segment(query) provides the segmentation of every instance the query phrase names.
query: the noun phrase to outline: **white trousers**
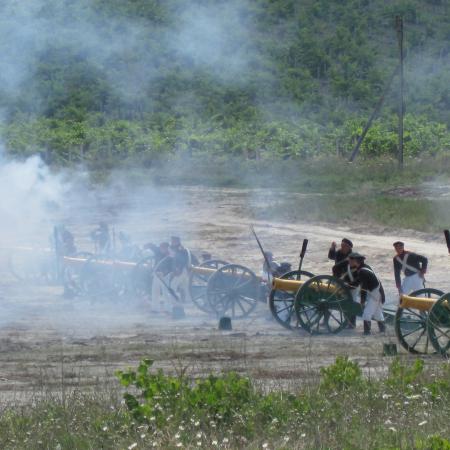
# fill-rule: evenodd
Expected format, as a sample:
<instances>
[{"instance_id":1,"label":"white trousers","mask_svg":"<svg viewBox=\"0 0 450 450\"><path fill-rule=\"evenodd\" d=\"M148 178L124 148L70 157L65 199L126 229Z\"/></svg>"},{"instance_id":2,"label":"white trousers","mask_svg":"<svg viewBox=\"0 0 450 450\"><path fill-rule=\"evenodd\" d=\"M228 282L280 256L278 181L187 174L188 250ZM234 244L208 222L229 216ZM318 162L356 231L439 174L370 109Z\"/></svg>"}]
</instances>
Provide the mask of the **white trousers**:
<instances>
[{"instance_id":1,"label":"white trousers","mask_svg":"<svg viewBox=\"0 0 450 450\"><path fill-rule=\"evenodd\" d=\"M405 276L402 281L401 290L403 294L409 294L414 291L425 288L424 287L424 280L418 273L409 276Z\"/></svg>"},{"instance_id":2,"label":"white trousers","mask_svg":"<svg viewBox=\"0 0 450 450\"><path fill-rule=\"evenodd\" d=\"M174 277L172 273L158 276L156 274L153 276L152 287L152 301L155 307L160 309L162 311L170 311L177 302L176 300L166 287L169 286L181 300L180 293L182 290L186 296L189 295L189 276L187 271L185 268L180 275Z\"/></svg>"},{"instance_id":3,"label":"white trousers","mask_svg":"<svg viewBox=\"0 0 450 450\"><path fill-rule=\"evenodd\" d=\"M379 288L374 289L374 290L367 293L366 302L364 308L363 315L362 317L364 321L370 321L373 319L377 321L384 321L384 317L382 307L382 298L381 293Z\"/></svg>"},{"instance_id":4,"label":"white trousers","mask_svg":"<svg viewBox=\"0 0 450 450\"><path fill-rule=\"evenodd\" d=\"M358 285L358 287L350 289L350 294L351 292L353 302L359 303L360 297L360 288Z\"/></svg>"}]
</instances>

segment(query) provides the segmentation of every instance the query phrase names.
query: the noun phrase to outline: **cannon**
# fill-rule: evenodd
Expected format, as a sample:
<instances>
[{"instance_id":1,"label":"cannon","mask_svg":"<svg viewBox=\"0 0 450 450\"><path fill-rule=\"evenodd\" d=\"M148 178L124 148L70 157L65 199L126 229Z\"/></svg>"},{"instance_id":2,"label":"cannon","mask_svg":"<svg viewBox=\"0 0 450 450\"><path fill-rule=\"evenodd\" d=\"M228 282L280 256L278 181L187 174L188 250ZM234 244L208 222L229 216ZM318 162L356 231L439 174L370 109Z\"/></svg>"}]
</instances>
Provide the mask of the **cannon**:
<instances>
[{"instance_id":1,"label":"cannon","mask_svg":"<svg viewBox=\"0 0 450 450\"><path fill-rule=\"evenodd\" d=\"M209 260L197 266L190 266L188 292L193 304L198 307L201 311L218 316L228 315L234 319L246 317L255 309L258 303L265 301L265 293L261 278L256 276L249 268L236 264L231 264L221 260ZM122 296L129 292L142 296L150 296L153 274L158 271L158 265L162 264L164 260L155 265L154 259L150 256L138 262L128 262L92 256L86 258L80 257L64 257L66 279L72 289L79 294L102 296Z\"/></svg>"},{"instance_id":2,"label":"cannon","mask_svg":"<svg viewBox=\"0 0 450 450\"><path fill-rule=\"evenodd\" d=\"M430 342L435 352L444 356L450 356L450 293L444 294L440 290L426 288L400 297L400 303L396 314L395 325L395 331L400 344L410 353L419 354L427 353Z\"/></svg>"},{"instance_id":3,"label":"cannon","mask_svg":"<svg viewBox=\"0 0 450 450\"><path fill-rule=\"evenodd\" d=\"M81 253L73 256L66 256L63 258L64 268L64 282L67 288L71 290L75 295L87 295L115 297L121 297L127 294L133 294L138 297L142 297L150 294L151 290L151 283L154 266L154 256L147 256L138 261L124 261L112 259L87 253Z\"/></svg>"},{"instance_id":4,"label":"cannon","mask_svg":"<svg viewBox=\"0 0 450 450\"><path fill-rule=\"evenodd\" d=\"M347 327L349 317L362 314L360 303L354 303L350 288L341 280L329 275L307 276L312 274L307 273L306 279L301 280L291 277L274 278L269 299L270 309L276 320L287 329L303 329L311 334L336 333Z\"/></svg>"},{"instance_id":5,"label":"cannon","mask_svg":"<svg viewBox=\"0 0 450 450\"><path fill-rule=\"evenodd\" d=\"M286 273L286 276L273 279L272 289L269 300L272 313L277 321L284 327L292 330L300 328L312 334L329 333L338 333L348 325L348 318L354 315L361 315L362 309L360 304L353 301L352 295L349 287L340 280L328 275L321 275L302 280L298 280ZM430 342L435 352L445 356L450 356L450 295L436 289L426 288L401 296L399 306L395 313L394 320L395 333L400 344L410 353L419 354L427 353ZM392 311L385 308L386 315L391 315Z\"/></svg>"}]
</instances>

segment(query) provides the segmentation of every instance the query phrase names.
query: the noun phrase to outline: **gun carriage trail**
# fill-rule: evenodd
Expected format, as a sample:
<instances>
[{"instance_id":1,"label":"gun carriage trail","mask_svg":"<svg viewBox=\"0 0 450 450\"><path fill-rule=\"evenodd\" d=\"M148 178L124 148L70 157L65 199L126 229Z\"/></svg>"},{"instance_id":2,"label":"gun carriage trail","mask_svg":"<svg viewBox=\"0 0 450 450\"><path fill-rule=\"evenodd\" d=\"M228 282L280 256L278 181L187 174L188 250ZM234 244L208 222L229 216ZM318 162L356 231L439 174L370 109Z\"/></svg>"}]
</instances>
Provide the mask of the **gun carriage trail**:
<instances>
[{"instance_id":1,"label":"gun carriage trail","mask_svg":"<svg viewBox=\"0 0 450 450\"><path fill-rule=\"evenodd\" d=\"M87 298L63 299L61 286L26 285L17 282L8 271L8 247L4 241L1 257L0 390L6 398L27 401L45 384L59 393L63 379L65 388L80 386L87 388L100 382L107 384L113 379L115 370L134 365L143 357L155 358L155 366L175 372L185 366L191 374L204 374L214 369L237 370L269 384L274 383L289 387L313 378L317 368L330 364L343 349L373 376L383 373L390 361L382 357L382 342L396 342L393 329L389 326L387 338L375 335L364 339L359 331L345 330L337 335L312 336L301 330L293 333L280 327L270 316L267 305L262 302L248 318L233 321L233 330L228 332L217 331L218 320L205 314L189 303L186 307L186 318L179 320L153 313L145 303L124 299L113 301L95 301ZM258 190L181 188L161 188L156 196L142 195L131 200L125 195L97 193L94 197L97 208L93 209L91 204L70 204L53 219L66 220L76 237L79 248L89 250L88 229L101 218L117 222L132 235L136 242L164 239L168 232L182 234L184 244L196 254L205 249L215 257L247 266L259 276L262 265L262 257L249 228L253 223L265 248L273 251L279 261L290 261L296 268L303 239L308 237L309 245L302 269L318 273L331 273L331 266L326 256L330 242L344 235L351 238L358 250L364 253L383 281L386 290L387 304L397 305L398 297L394 283L392 267L392 242L398 238L406 241L409 247L428 256L430 263L426 286L448 289L448 268L450 263L445 246L439 236L403 230L398 231L366 226L355 228L306 223L288 223L275 220L256 220L253 215L258 208L270 210L280 193ZM42 235L26 237L45 247L45 229ZM75 209L79 212L76 216L67 214Z\"/></svg>"}]
</instances>

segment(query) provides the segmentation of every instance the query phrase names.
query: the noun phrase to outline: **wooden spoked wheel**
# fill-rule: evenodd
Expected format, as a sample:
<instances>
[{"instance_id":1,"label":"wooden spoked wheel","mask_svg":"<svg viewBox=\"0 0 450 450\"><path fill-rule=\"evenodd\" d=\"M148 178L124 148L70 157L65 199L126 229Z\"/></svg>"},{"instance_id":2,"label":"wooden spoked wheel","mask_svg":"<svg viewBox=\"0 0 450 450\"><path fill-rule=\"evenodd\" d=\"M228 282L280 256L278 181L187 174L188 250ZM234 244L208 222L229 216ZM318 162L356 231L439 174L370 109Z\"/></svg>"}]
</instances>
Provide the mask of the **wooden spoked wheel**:
<instances>
[{"instance_id":1,"label":"wooden spoked wheel","mask_svg":"<svg viewBox=\"0 0 450 450\"><path fill-rule=\"evenodd\" d=\"M329 275L320 275L307 280L297 292L295 300L295 310L300 327L312 334L337 333L348 326L348 317L353 314L359 305L353 302L352 296L349 289L341 280Z\"/></svg>"},{"instance_id":2,"label":"wooden spoked wheel","mask_svg":"<svg viewBox=\"0 0 450 450\"><path fill-rule=\"evenodd\" d=\"M289 291L281 289L274 289L271 290L269 297L269 308L274 318L280 325L289 330L297 329L299 325L294 306L295 302L296 292ZM296 280L300 279L303 280L311 278L315 275L306 271L300 271L295 270L284 274L279 278L290 280Z\"/></svg>"},{"instance_id":3,"label":"wooden spoked wheel","mask_svg":"<svg viewBox=\"0 0 450 450\"><path fill-rule=\"evenodd\" d=\"M429 344L427 328L428 311L424 311L413 308L405 308L399 307L396 313L395 320L395 332L399 342L409 353L416 354L424 354L428 352L429 348ZM418 297L434 299L438 299L444 294L440 290L429 288L425 288L413 292L408 296L413 297Z\"/></svg>"},{"instance_id":4,"label":"wooden spoked wheel","mask_svg":"<svg viewBox=\"0 0 450 450\"><path fill-rule=\"evenodd\" d=\"M427 330L429 339L435 351L443 356L450 357L450 294L446 294L439 298L429 312L427 323Z\"/></svg>"},{"instance_id":5,"label":"wooden spoked wheel","mask_svg":"<svg viewBox=\"0 0 450 450\"><path fill-rule=\"evenodd\" d=\"M212 311L219 317L226 316L236 319L247 317L256 307L259 300L260 285L260 281L252 271L246 267L235 264L229 264L220 268L210 277L207 287L207 299Z\"/></svg>"},{"instance_id":6,"label":"wooden spoked wheel","mask_svg":"<svg viewBox=\"0 0 450 450\"><path fill-rule=\"evenodd\" d=\"M198 271L196 266L190 271L189 280L189 291L190 297L195 306L196 306L202 311L211 314L215 311L212 309L207 297L207 288L210 277L220 268L230 263L220 260L210 260L202 263L198 268Z\"/></svg>"}]
</instances>

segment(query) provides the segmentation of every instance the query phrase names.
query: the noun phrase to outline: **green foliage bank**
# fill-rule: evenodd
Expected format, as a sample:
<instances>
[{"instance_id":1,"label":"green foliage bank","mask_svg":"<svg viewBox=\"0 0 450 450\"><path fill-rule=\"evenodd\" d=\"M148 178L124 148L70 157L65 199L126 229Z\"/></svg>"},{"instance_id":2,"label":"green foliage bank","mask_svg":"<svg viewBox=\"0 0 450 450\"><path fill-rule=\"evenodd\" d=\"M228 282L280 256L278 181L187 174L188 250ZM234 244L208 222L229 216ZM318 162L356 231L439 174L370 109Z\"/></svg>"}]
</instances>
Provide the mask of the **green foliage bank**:
<instances>
[{"instance_id":1,"label":"green foliage bank","mask_svg":"<svg viewBox=\"0 0 450 450\"><path fill-rule=\"evenodd\" d=\"M33 12L16 7L4 11L0 26L3 35L7 35L10 21L25 22L19 36L23 43L11 55L11 42L0 43L0 48L9 64L0 76L0 103L3 119L1 134L7 150L12 155L22 157L39 152L53 165L68 165L82 163L91 168L108 168L127 163L151 166L158 162L180 157L235 156L251 159L307 158L326 155L348 156L398 60L393 16L403 14L406 30L406 92L407 104L405 151L409 157L427 157L450 152L450 29L450 3L444 0L332 0L257 0L223 2L219 0L201 0L186 3L180 0L68 1L35 1ZM362 147L362 155L368 158L396 154L396 82L394 82L381 116L375 123Z\"/></svg>"}]
</instances>

